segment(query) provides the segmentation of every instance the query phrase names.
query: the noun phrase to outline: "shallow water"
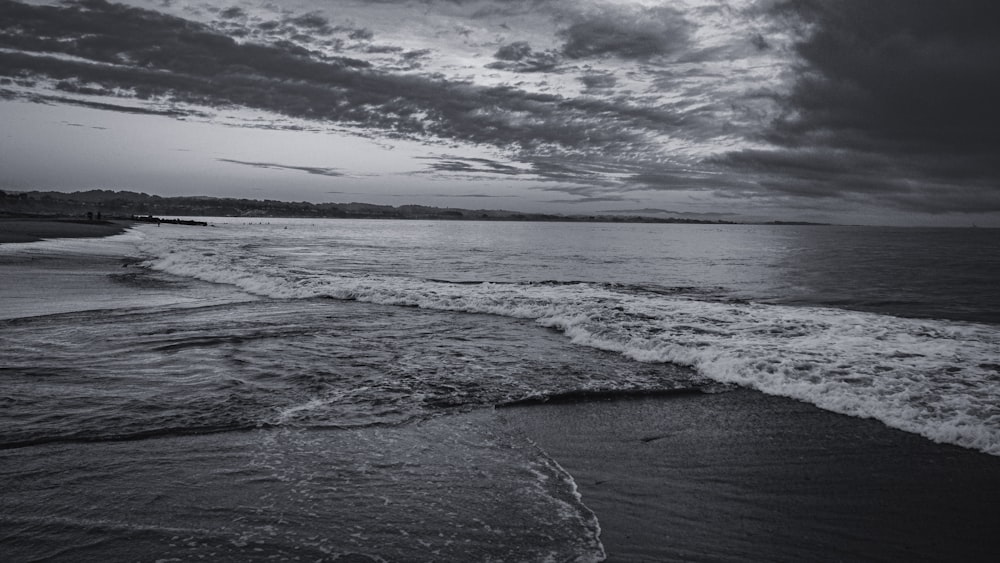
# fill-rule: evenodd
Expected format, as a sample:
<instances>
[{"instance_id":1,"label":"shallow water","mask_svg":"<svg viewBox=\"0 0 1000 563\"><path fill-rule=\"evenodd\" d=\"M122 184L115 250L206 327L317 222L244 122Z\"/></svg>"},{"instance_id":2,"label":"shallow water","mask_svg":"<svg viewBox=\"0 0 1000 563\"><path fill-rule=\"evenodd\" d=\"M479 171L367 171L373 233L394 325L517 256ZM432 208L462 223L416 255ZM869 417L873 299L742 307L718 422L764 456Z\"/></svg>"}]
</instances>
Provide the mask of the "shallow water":
<instances>
[{"instance_id":1,"label":"shallow water","mask_svg":"<svg viewBox=\"0 0 1000 563\"><path fill-rule=\"evenodd\" d=\"M836 227L357 221L276 220L250 225L227 219L208 229L175 230L168 236L150 231L139 245L153 270L236 287L256 295L293 300L321 297L450 312L484 313L533 321L567 334L575 344L614 352L648 363L669 363L693 368L700 377L804 400L845 415L868 417L933 439L1000 454L1000 333L998 329L1000 258L994 251L1000 230L893 229Z\"/></svg>"},{"instance_id":2,"label":"shallow water","mask_svg":"<svg viewBox=\"0 0 1000 563\"><path fill-rule=\"evenodd\" d=\"M0 498L4 550L26 560L33 553L65 560L103 556L141 559L158 552L220 560L354 557L358 560L594 560L603 557L596 519L579 498L572 477L530 441L492 414L495 405L565 396L724 391L734 384L786 396L968 448L1000 455L1000 336L995 231L875 229L816 227L271 220L254 224L228 218L205 228L143 226L116 238L0 246L1 294L9 305L0 315L0 423L1 472L11 487Z\"/></svg>"},{"instance_id":3,"label":"shallow water","mask_svg":"<svg viewBox=\"0 0 1000 563\"><path fill-rule=\"evenodd\" d=\"M7 489L0 499L1 545L7 561L47 560L68 561L180 560L243 561L403 561L600 560L603 556L596 517L582 503L570 476L526 439L505 431L488 410L404 426L333 431L288 428L91 444L57 444L6 451L0 473Z\"/></svg>"},{"instance_id":4,"label":"shallow water","mask_svg":"<svg viewBox=\"0 0 1000 563\"><path fill-rule=\"evenodd\" d=\"M560 334L525 321L488 315L450 313L315 298L296 300L261 300L220 305L94 311L0 321L0 347L5 351L4 380L5 423L0 433L0 447L16 447L49 442L124 440L154 436L279 427L344 428L393 425L520 400L574 392L659 391L708 385L709 381L677 366L623 361L615 354L573 346Z\"/></svg>"}]
</instances>

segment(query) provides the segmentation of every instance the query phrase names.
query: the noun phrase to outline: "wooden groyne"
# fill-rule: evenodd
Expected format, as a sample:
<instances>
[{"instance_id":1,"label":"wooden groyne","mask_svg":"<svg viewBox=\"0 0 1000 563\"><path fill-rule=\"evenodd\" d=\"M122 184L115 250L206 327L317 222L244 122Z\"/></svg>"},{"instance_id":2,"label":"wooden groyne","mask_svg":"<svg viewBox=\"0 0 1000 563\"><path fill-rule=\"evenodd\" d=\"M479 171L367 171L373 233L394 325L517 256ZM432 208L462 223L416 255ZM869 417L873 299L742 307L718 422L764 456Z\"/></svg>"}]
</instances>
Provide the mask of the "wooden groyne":
<instances>
[{"instance_id":1,"label":"wooden groyne","mask_svg":"<svg viewBox=\"0 0 1000 563\"><path fill-rule=\"evenodd\" d=\"M191 220L184 220L175 218L171 219L168 219L157 217L150 215L145 216L133 215L132 217L132 221L143 222L161 224L161 223L181 225L202 226L208 226L207 222Z\"/></svg>"}]
</instances>

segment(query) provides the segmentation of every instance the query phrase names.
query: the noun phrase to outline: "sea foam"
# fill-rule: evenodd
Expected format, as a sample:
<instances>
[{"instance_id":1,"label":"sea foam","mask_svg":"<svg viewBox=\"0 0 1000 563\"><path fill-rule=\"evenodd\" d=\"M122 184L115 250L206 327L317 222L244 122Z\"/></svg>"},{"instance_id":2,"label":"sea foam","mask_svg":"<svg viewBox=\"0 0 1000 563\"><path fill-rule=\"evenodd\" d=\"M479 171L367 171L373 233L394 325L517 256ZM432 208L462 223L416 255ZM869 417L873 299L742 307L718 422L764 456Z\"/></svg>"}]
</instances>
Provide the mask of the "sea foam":
<instances>
[{"instance_id":1,"label":"sea foam","mask_svg":"<svg viewBox=\"0 0 1000 563\"><path fill-rule=\"evenodd\" d=\"M738 301L710 300L631 290L608 284L582 283L452 283L391 275L375 275L290 266L247 245L218 248L213 241L167 241L151 238L143 247L152 257L146 264L156 270L234 286L257 295L288 299L321 297L458 312L485 313L527 319L565 333L576 344L612 351L642 362L669 362L691 367L707 378L806 401L833 412L879 420L888 426L1000 456L1000 332L995 326L938 320L922 320L820 307L798 307Z\"/></svg>"}]
</instances>

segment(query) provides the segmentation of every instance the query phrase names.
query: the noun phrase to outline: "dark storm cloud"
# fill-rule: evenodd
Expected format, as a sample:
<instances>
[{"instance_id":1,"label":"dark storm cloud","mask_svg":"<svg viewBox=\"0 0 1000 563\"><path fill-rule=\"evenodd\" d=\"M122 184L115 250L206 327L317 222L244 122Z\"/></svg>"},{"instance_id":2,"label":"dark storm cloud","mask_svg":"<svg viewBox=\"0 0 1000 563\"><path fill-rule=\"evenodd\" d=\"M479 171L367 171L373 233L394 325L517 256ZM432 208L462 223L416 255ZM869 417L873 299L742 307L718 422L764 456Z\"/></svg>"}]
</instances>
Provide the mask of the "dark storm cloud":
<instances>
[{"instance_id":1,"label":"dark storm cloud","mask_svg":"<svg viewBox=\"0 0 1000 563\"><path fill-rule=\"evenodd\" d=\"M605 203L608 202L639 202L640 200L634 198L630 198L620 195L610 195L606 196L584 197L583 198L572 200L567 199L553 200L546 201L546 203L569 204Z\"/></svg>"},{"instance_id":2,"label":"dark storm cloud","mask_svg":"<svg viewBox=\"0 0 1000 563\"><path fill-rule=\"evenodd\" d=\"M297 26L314 30L321 33L328 33L332 32L329 20L316 12L312 12L298 16L289 18L284 21Z\"/></svg>"},{"instance_id":3,"label":"dark storm cloud","mask_svg":"<svg viewBox=\"0 0 1000 563\"><path fill-rule=\"evenodd\" d=\"M370 40L374 38L374 34L371 30L363 28L351 30L348 34L349 38L356 40Z\"/></svg>"},{"instance_id":4,"label":"dark storm cloud","mask_svg":"<svg viewBox=\"0 0 1000 563\"><path fill-rule=\"evenodd\" d=\"M695 218L716 218L724 216L730 216L734 214L718 213L708 213L686 212L657 208L639 208L637 209L610 209L598 211L598 213L623 214L644 214L667 215L688 217Z\"/></svg>"},{"instance_id":5,"label":"dark storm cloud","mask_svg":"<svg viewBox=\"0 0 1000 563\"><path fill-rule=\"evenodd\" d=\"M266 169L285 170L305 172L310 174L335 177L344 176L345 174L339 170L334 168L317 167L297 166L272 163L258 162L251 162L221 158L217 161Z\"/></svg>"},{"instance_id":6,"label":"dark storm cloud","mask_svg":"<svg viewBox=\"0 0 1000 563\"><path fill-rule=\"evenodd\" d=\"M520 61L532 55L532 49L528 43L523 41L518 41L500 47L494 55L497 59L509 61Z\"/></svg>"},{"instance_id":7,"label":"dark storm cloud","mask_svg":"<svg viewBox=\"0 0 1000 563\"><path fill-rule=\"evenodd\" d=\"M610 175L632 175L639 166L634 164L625 164L594 159L583 160L564 157L544 157L523 155L517 160L524 166L515 166L491 159L445 155L418 158L432 162L428 165L429 171L420 171L412 174L453 174L479 178L491 176L516 176L526 180L542 182L547 185L531 189L557 192L569 195L591 197L606 196L610 193L646 189L639 186L626 184Z\"/></svg>"},{"instance_id":8,"label":"dark storm cloud","mask_svg":"<svg viewBox=\"0 0 1000 563\"><path fill-rule=\"evenodd\" d=\"M432 161L428 166L430 173L446 175L460 175L473 178L514 176L552 184L546 187L538 187L533 189L561 192L571 195L592 194L598 192L605 193L610 187L618 186L619 182L609 179L607 173L620 171L622 165L593 160L586 162L580 162L560 157L538 157L522 156L519 160L524 166L515 166L491 159L462 157L450 155L417 158ZM425 174L429 171L421 171L413 174Z\"/></svg>"},{"instance_id":9,"label":"dark storm cloud","mask_svg":"<svg viewBox=\"0 0 1000 563\"><path fill-rule=\"evenodd\" d=\"M772 46L762 34L756 33L751 36L750 41L753 46L759 51L765 51L773 48Z\"/></svg>"},{"instance_id":10,"label":"dark storm cloud","mask_svg":"<svg viewBox=\"0 0 1000 563\"><path fill-rule=\"evenodd\" d=\"M982 212L1000 209L1000 194L995 179L1000 177L1000 167L995 160L972 156L933 157L920 154L884 154L825 147L820 148L777 150L746 150L726 155L720 161L749 175L770 194L822 200L846 199L887 204L907 210L925 213Z\"/></svg>"},{"instance_id":11,"label":"dark storm cloud","mask_svg":"<svg viewBox=\"0 0 1000 563\"><path fill-rule=\"evenodd\" d=\"M530 151L542 147L589 151L633 150L642 145L649 131L664 132L690 124L666 109L636 107L626 102L569 99L547 94L533 94L509 87L485 87L433 77L377 72L366 62L344 57L324 57L288 43L266 44L240 43L204 25L160 13L94 0L52 7L0 0L0 63L0 74L24 79L45 78L80 87L95 87L104 91L131 92L141 100L157 99L205 106L257 108L298 118L347 124L415 138L452 139ZM309 25L323 25L319 19L308 19Z\"/></svg>"},{"instance_id":12,"label":"dark storm cloud","mask_svg":"<svg viewBox=\"0 0 1000 563\"><path fill-rule=\"evenodd\" d=\"M437 197L444 197L467 198L478 198L493 199L514 198L519 197L514 195L504 195L482 194L454 194L439 193L430 195Z\"/></svg>"},{"instance_id":13,"label":"dark storm cloud","mask_svg":"<svg viewBox=\"0 0 1000 563\"><path fill-rule=\"evenodd\" d=\"M228 8L224 9L219 12L219 16L226 19L237 19L246 17L245 11L239 7L233 6Z\"/></svg>"},{"instance_id":14,"label":"dark storm cloud","mask_svg":"<svg viewBox=\"0 0 1000 563\"><path fill-rule=\"evenodd\" d=\"M70 122L66 121L62 121L63 124L71 127L75 127L86 128L96 130L108 130L107 127L96 126L86 125L78 123Z\"/></svg>"},{"instance_id":15,"label":"dark storm cloud","mask_svg":"<svg viewBox=\"0 0 1000 563\"><path fill-rule=\"evenodd\" d=\"M558 54L550 52L535 52L527 42L519 41L501 46L494 55L498 61L485 65L489 68L505 70L516 72L533 72L552 71L560 62L561 58Z\"/></svg>"},{"instance_id":16,"label":"dark storm cloud","mask_svg":"<svg viewBox=\"0 0 1000 563\"><path fill-rule=\"evenodd\" d=\"M603 184L582 182L570 183L570 179L565 183L543 185L530 188L533 190L557 193L575 198L570 200L550 200L549 203L562 202L579 203L584 202L607 201L639 201L632 199L626 200L618 184L608 183Z\"/></svg>"},{"instance_id":17,"label":"dark storm cloud","mask_svg":"<svg viewBox=\"0 0 1000 563\"><path fill-rule=\"evenodd\" d=\"M411 50L403 53L402 57L407 60L413 60L422 58L426 57L431 53L431 49L419 49L415 50Z\"/></svg>"},{"instance_id":18,"label":"dark storm cloud","mask_svg":"<svg viewBox=\"0 0 1000 563\"><path fill-rule=\"evenodd\" d=\"M727 179L719 178L717 172L710 170L712 161L710 160L701 165L699 170L659 165L647 165L644 170L629 176L628 182L635 190L668 191L696 190L726 187Z\"/></svg>"},{"instance_id":19,"label":"dark storm cloud","mask_svg":"<svg viewBox=\"0 0 1000 563\"><path fill-rule=\"evenodd\" d=\"M526 172L522 169L493 160L482 158L468 158L448 155L450 156L418 157L418 159L434 161L428 165L430 169L437 172L482 173L508 175L518 175Z\"/></svg>"},{"instance_id":20,"label":"dark storm cloud","mask_svg":"<svg viewBox=\"0 0 1000 563\"><path fill-rule=\"evenodd\" d=\"M597 73L580 76L579 79L584 85L587 91L608 89L614 87L617 83L617 79L613 74L607 73Z\"/></svg>"},{"instance_id":21,"label":"dark storm cloud","mask_svg":"<svg viewBox=\"0 0 1000 563\"><path fill-rule=\"evenodd\" d=\"M648 8L610 8L600 12L584 14L559 34L565 41L562 50L567 57L578 58L605 55L612 55L633 59L643 59L661 55L671 55L685 50L689 44L689 36L694 26L679 12L669 7Z\"/></svg>"},{"instance_id":22,"label":"dark storm cloud","mask_svg":"<svg viewBox=\"0 0 1000 563\"><path fill-rule=\"evenodd\" d=\"M719 160L741 172L762 174L762 186L779 193L819 198L844 196L871 199L912 210L931 212L1000 210L1000 165L996 156L1000 153L1000 62L999 4L989 1L884 0L877 3L860 0L793 0L778 3L772 12L798 26L802 37L795 47L801 62L798 80L784 101L788 111L764 136L776 149L737 152Z\"/></svg>"},{"instance_id":23,"label":"dark storm cloud","mask_svg":"<svg viewBox=\"0 0 1000 563\"><path fill-rule=\"evenodd\" d=\"M620 186L621 182L612 177L616 175L626 175L635 171L636 165L617 162L594 158L585 160L565 158L554 158L534 157L529 160L533 173L548 181L555 182L579 182L586 183L586 187L573 188L583 190L605 190L612 187L628 189ZM561 186L545 188L568 193L565 187Z\"/></svg>"},{"instance_id":24,"label":"dark storm cloud","mask_svg":"<svg viewBox=\"0 0 1000 563\"><path fill-rule=\"evenodd\" d=\"M997 32L1000 8L995 2L971 0L947 3L924 0L884 0L876 5L859 0L799 1L782 5L816 28L796 49L811 72L800 79L790 100L803 117L786 121L776 134L792 138L825 129L838 133L857 131L864 135L831 138L829 144L842 143L852 148L860 141L868 141L873 148L905 148L916 144L941 151L956 152L1000 146L996 126L1000 120L1000 36Z\"/></svg>"},{"instance_id":25,"label":"dark storm cloud","mask_svg":"<svg viewBox=\"0 0 1000 563\"><path fill-rule=\"evenodd\" d=\"M173 109L158 109L146 107L137 107L118 104L114 104L57 96L31 95L28 99L36 103L49 104L72 105L107 111L139 115L155 115L175 118L192 117L205 117L201 112Z\"/></svg>"}]
</instances>

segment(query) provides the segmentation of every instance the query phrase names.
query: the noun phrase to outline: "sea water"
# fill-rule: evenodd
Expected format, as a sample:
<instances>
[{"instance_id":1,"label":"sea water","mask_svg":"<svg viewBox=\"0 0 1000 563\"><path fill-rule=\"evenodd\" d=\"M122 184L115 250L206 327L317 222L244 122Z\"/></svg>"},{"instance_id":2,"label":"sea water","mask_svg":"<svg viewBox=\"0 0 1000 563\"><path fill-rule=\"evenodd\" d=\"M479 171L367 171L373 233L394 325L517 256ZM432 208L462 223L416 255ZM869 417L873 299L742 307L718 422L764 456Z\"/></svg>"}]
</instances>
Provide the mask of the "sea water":
<instances>
[{"instance_id":1,"label":"sea water","mask_svg":"<svg viewBox=\"0 0 1000 563\"><path fill-rule=\"evenodd\" d=\"M739 385L800 400L840 413L871 419L939 441L1000 456L1000 231L984 229L895 229L823 226L469 222L212 218L209 228L143 225L115 238L0 246L0 258L23 274L25 261L54 255L127 257L105 281L108 299L65 295L57 308L1 315L3 477L13 486L2 499L6 547L58 557L160 553L238 561L250 552L281 560L352 557L358 560L601 560L598 521L581 500L571 476L543 451L492 414L494 405L567 396L628 393L719 392ZM108 513L108 494L120 508L122 514Z\"/></svg>"}]
</instances>

